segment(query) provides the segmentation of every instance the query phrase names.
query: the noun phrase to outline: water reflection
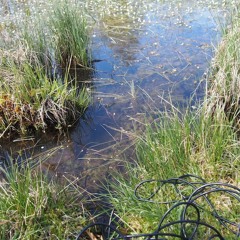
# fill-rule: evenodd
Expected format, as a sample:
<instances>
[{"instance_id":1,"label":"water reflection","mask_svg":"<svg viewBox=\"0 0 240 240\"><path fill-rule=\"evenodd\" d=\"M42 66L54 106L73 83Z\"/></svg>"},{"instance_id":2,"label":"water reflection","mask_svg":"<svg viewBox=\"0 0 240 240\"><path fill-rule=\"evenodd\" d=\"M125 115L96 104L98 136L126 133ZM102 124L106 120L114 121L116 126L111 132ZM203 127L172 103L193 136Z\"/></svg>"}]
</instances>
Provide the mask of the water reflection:
<instances>
[{"instance_id":1,"label":"water reflection","mask_svg":"<svg viewBox=\"0 0 240 240\"><path fill-rule=\"evenodd\" d=\"M74 143L75 155L76 160L81 160L87 152L93 149L97 151L102 149L105 147L112 145L116 143L114 137L114 135L117 133L108 127L110 125L116 128L118 127L113 125L115 123L114 118L108 111L106 107L99 105L100 106L91 107L87 110L83 118L80 119L75 129L72 133L71 137ZM108 143L105 139L109 139Z\"/></svg>"},{"instance_id":2,"label":"water reflection","mask_svg":"<svg viewBox=\"0 0 240 240\"><path fill-rule=\"evenodd\" d=\"M204 93L204 77L213 53L212 46L218 42L220 35L214 18L223 12L220 1L212 6L206 1L174 1L170 3L166 1L119 1L109 5L104 5L93 15L98 22L93 35L93 57L102 61L95 64L95 76L94 83L96 91L95 100L101 102L102 106L107 106L108 116L113 116L108 123L110 127L115 123L119 130L123 128L130 131L134 128L138 128L144 121L144 117L154 115L154 110L161 109L161 99L170 95L174 104L185 106L194 93L194 101L201 99ZM96 134L86 133L81 128L81 121L73 133L72 141L76 143L74 148L83 151L80 142L75 140L77 136L83 138L89 137L86 142L90 143L94 140L101 138L100 142L111 142L115 133L103 134L101 126L98 122L97 117L99 113L92 114L96 121L93 125ZM108 148L108 154L104 156L110 159L115 149ZM87 151L83 153L85 159L91 159L91 155ZM94 163L90 161L89 168ZM98 3L90 2L93 6ZM96 150L100 151L101 147Z\"/></svg>"},{"instance_id":3,"label":"water reflection","mask_svg":"<svg viewBox=\"0 0 240 240\"><path fill-rule=\"evenodd\" d=\"M102 93L117 93L121 96L124 96L124 101L118 100L118 106L121 105L120 110L115 105L111 110L118 115L122 113L122 107L131 109L132 100L131 97L132 85L136 89L140 89L150 94L151 98L156 99L160 93L172 91L172 97L177 96L176 100L189 98L194 91L205 71L208 65L212 55L212 50L211 45L217 42L217 31L215 22L212 15L216 13L219 9L211 11L199 3L192 1L191 8L189 1L183 1L171 3L156 1L141 1L137 3L130 1L119 2L114 8L109 8L97 16L101 26L95 30L93 42L93 47L98 45L94 52L96 58L103 59L104 64L96 64L96 72L99 72L98 78L114 79L115 85L107 85L98 87L96 81L97 90ZM107 98L103 98L103 103L109 104L112 101ZM200 98L203 92L199 92ZM123 117L122 122L127 121ZM108 65L108 69L103 68Z\"/></svg>"},{"instance_id":4,"label":"water reflection","mask_svg":"<svg viewBox=\"0 0 240 240\"><path fill-rule=\"evenodd\" d=\"M79 79L87 79L94 91L94 105L88 109L84 118L80 119L71 133L69 139L60 141L63 147L48 163L54 166L54 172L67 173L78 175L89 170L86 178L91 182L91 177L103 176L102 169L108 170L105 164L117 159L121 150L130 147L131 134L122 134L126 131L130 132L140 128L146 118L153 119L155 109L161 110L162 97L171 96L173 103L184 107L194 93L194 100L201 100L204 93L204 76L213 54L212 45L216 45L220 37L220 33L215 19L224 21L227 11L227 2L223 0L215 1L174 0L170 2L162 0L144 0L140 1L130 0L113 1L103 0L87 0L81 2L82 6L88 11L89 19L93 25L92 34L92 53L94 62L94 72L73 72L73 75ZM105 166L97 173L96 169L100 166ZM237 2L233 0L230 4L234 6ZM115 131L114 129L125 130L123 131ZM2 7L1 14L5 11Z\"/></svg>"}]
</instances>

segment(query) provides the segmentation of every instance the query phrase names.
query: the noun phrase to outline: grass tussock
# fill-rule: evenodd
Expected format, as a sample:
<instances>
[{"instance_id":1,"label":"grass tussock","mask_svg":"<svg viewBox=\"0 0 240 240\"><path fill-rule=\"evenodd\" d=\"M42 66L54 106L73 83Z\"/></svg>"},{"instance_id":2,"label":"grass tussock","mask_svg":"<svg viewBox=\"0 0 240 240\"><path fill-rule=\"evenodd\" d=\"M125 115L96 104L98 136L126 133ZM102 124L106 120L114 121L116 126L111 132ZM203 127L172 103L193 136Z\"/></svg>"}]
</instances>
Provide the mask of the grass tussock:
<instances>
[{"instance_id":1,"label":"grass tussock","mask_svg":"<svg viewBox=\"0 0 240 240\"><path fill-rule=\"evenodd\" d=\"M63 128L75 122L80 116L89 104L90 101L88 92L84 88L79 91L73 81L69 80L67 75L61 80L55 78L51 80L48 78L40 64L33 66L27 61L19 66L12 62L8 62L9 65L4 68L2 66L2 75L0 75L1 80L0 103L1 129L4 130L9 124L10 126L20 130L23 134L29 127L33 127L36 129L45 129L49 126L53 126L56 128Z\"/></svg>"},{"instance_id":2,"label":"grass tussock","mask_svg":"<svg viewBox=\"0 0 240 240\"><path fill-rule=\"evenodd\" d=\"M28 165L21 168L16 164L12 164L8 170L4 169L0 170L4 172L5 179L0 182L0 217L1 221L0 228L0 239L22 239L26 240L43 239L75 239L77 232L86 222L88 215L82 205L85 201L78 187L71 184L61 187L56 183L47 179L40 171L31 169Z\"/></svg>"},{"instance_id":3,"label":"grass tussock","mask_svg":"<svg viewBox=\"0 0 240 240\"><path fill-rule=\"evenodd\" d=\"M1 46L0 53L1 57L0 66L0 129L5 132L9 130L16 130L21 133L26 133L27 129L34 127L34 129L45 129L50 126L58 129L62 129L72 125L83 113L90 103L90 96L83 85L79 86L76 80L71 78L69 72L71 61L81 66L86 67L89 63L87 51L89 43L87 27L83 12L74 6L68 5L66 1L61 1L53 11L48 13L49 18L45 18L38 13L36 15L27 14L25 19L21 23L14 31L15 35L5 41Z\"/></svg>"},{"instance_id":4,"label":"grass tussock","mask_svg":"<svg viewBox=\"0 0 240 240\"><path fill-rule=\"evenodd\" d=\"M215 57L212 64L212 73L209 79L208 90L208 95L206 111L208 115L218 115L218 112L224 112L226 117L230 120L234 120L234 124L238 129L240 126L240 51L239 47L240 43L240 25L239 14L235 17L234 17L232 26L227 30L223 37L223 39L217 49Z\"/></svg>"},{"instance_id":5,"label":"grass tussock","mask_svg":"<svg viewBox=\"0 0 240 240\"><path fill-rule=\"evenodd\" d=\"M82 13L78 9L73 7L65 2L63 6L57 5L50 20L52 31L55 37L55 47L56 51L57 59L62 66L67 66L72 63L81 66L85 67L89 65L90 61L89 60L89 55L87 51L89 43L89 36L87 30L87 23Z\"/></svg>"},{"instance_id":6,"label":"grass tussock","mask_svg":"<svg viewBox=\"0 0 240 240\"><path fill-rule=\"evenodd\" d=\"M240 169L240 143L236 133L229 122L224 123L212 118L206 118L204 114L189 113L185 114L180 117L176 114L169 114L163 114L153 125L148 125L143 137L141 137L136 149L137 155L137 159L136 163L128 164L126 168L127 177L120 174L114 175L115 181L110 183L110 189L108 195L110 201L116 210L116 212L125 224L127 231L133 233L144 233L156 230L160 219L173 203L161 204L159 203L181 200L181 198L172 185L166 185L153 199L156 203L145 202L137 200L134 194L134 188L140 181L149 179L162 180L177 177L186 174L193 174L201 177L208 182L227 182L240 187L240 177L239 173ZM237 221L239 220L239 211L240 203L233 201L230 205L222 208L225 212L226 216ZM141 190L144 197L149 196L158 186L148 184L145 188ZM213 218L211 214L207 214L203 220L218 228L218 222ZM221 207L220 197L216 195L212 200L217 208ZM169 219L172 221L178 219L179 212L175 211Z\"/></svg>"},{"instance_id":7,"label":"grass tussock","mask_svg":"<svg viewBox=\"0 0 240 240\"><path fill-rule=\"evenodd\" d=\"M50 71L56 67L67 68L71 65L79 66L85 68L90 65L89 43L90 44L89 30L84 12L78 4L73 4L63 0L62 1L55 3L53 10L49 11L48 16L45 16L45 21L42 20L40 15L33 20L35 25L29 24L30 20L28 16L21 27L21 31L22 41L28 49L32 50L36 54L39 61Z\"/></svg>"}]
</instances>

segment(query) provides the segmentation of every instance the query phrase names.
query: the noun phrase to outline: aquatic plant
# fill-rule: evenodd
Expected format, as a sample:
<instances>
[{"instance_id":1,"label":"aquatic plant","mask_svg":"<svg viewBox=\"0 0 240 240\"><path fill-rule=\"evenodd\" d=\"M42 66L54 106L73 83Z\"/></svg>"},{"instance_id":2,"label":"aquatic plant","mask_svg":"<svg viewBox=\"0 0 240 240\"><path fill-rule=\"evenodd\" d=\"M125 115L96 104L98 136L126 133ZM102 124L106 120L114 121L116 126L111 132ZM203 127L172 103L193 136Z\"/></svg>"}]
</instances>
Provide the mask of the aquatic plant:
<instances>
[{"instance_id":1,"label":"aquatic plant","mask_svg":"<svg viewBox=\"0 0 240 240\"><path fill-rule=\"evenodd\" d=\"M56 5L51 16L49 24L50 24L52 33L54 36L54 49L56 53L56 59L60 62L61 66L67 66L72 63L79 66L85 67L90 65L88 46L90 38L89 37L87 26L87 23L82 11L74 5L73 6L65 1L62 3Z\"/></svg>"},{"instance_id":2,"label":"aquatic plant","mask_svg":"<svg viewBox=\"0 0 240 240\"><path fill-rule=\"evenodd\" d=\"M1 180L0 185L0 217L1 221L0 228L0 239L17 239L21 240L40 239L74 239L78 228L78 231L86 221L88 214L82 205L85 201L83 195L80 189L71 182L63 186L52 180L43 175L40 165L38 170L31 167L31 161L26 163L21 168L18 164L11 161L8 166L8 168L1 168L1 174L4 174L4 179Z\"/></svg>"}]
</instances>

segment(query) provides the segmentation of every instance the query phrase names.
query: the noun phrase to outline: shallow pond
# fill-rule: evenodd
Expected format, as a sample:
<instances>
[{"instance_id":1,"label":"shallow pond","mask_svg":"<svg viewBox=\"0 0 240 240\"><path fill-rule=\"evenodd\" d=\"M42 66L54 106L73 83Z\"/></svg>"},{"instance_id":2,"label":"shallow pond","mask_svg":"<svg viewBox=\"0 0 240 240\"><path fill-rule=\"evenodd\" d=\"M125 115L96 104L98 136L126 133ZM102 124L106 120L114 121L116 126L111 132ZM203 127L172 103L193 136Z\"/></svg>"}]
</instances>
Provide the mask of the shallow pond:
<instances>
[{"instance_id":1,"label":"shallow pond","mask_svg":"<svg viewBox=\"0 0 240 240\"><path fill-rule=\"evenodd\" d=\"M91 34L91 48L93 63L93 70L84 75L84 80L82 73L78 73L80 81L87 81L94 92L94 104L89 108L84 116L69 133L69 137L59 137L51 133L26 139L15 139L7 145L2 144L3 148L10 149L28 149L35 152L44 152L52 147L61 146L43 165L53 174L66 177L77 176L84 183L84 187L93 186L92 182L109 172L112 167L118 165L123 161L134 158L134 152L131 147L136 138L136 134L146 120L151 121L167 102L171 102L181 109L188 104L194 105L203 98L206 83L204 81L209 64L213 55L213 50L220 39L220 27L219 22L223 24L230 13L230 8L236 5L236 1L213 1L175 0L171 1L157 0L121 0L117 1L99 0L88 0L82 3L88 14L90 23L93 27ZM25 14L36 4L41 5L45 2L35 3L31 1L26 1L13 4L14 1L1 1L0 11L3 23L8 16L13 17L17 8L21 10L21 14ZM69 4L74 4L74 0Z\"/></svg>"}]
</instances>

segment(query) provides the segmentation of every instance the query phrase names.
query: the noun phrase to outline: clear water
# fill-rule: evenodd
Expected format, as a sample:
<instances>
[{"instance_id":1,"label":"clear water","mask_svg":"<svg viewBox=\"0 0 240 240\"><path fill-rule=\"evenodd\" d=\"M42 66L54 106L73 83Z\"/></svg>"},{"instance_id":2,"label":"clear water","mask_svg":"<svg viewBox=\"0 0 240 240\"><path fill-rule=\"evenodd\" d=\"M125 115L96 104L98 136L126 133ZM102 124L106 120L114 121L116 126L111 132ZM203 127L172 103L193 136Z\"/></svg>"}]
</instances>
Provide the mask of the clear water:
<instances>
[{"instance_id":1,"label":"clear water","mask_svg":"<svg viewBox=\"0 0 240 240\"><path fill-rule=\"evenodd\" d=\"M89 73L78 72L78 81L87 81L94 92L94 103L87 111L84 118L80 119L67 137L58 138L52 132L39 137L34 135L34 140L16 141L7 146L13 148L24 148L29 147L38 152L44 152L52 147L59 145L63 146L43 165L59 176L78 176L84 184L84 187L93 186L93 182L107 174L114 166L123 164L120 160L128 160L135 157L131 147L135 137L134 133L144 126L144 119L150 121L154 118L156 111L161 111L164 102L169 101L181 108L189 104L194 105L203 98L205 86L204 78L213 54L213 48L220 39L220 31L218 22L224 23L229 15L229 9L235 5L236 1L213 1L175 0L171 1L149 0L134 1L124 0L119 1L97 0L88 0L84 2L72 1L71 4L80 3L87 10L90 22L93 27L91 31L91 50L93 62L93 70ZM1 3L0 12L3 22L8 17L14 18L14 9L20 9L21 14L26 14L26 6L30 9L38 3L29 1L24 8L19 2L8 1L8 5Z\"/></svg>"}]
</instances>

